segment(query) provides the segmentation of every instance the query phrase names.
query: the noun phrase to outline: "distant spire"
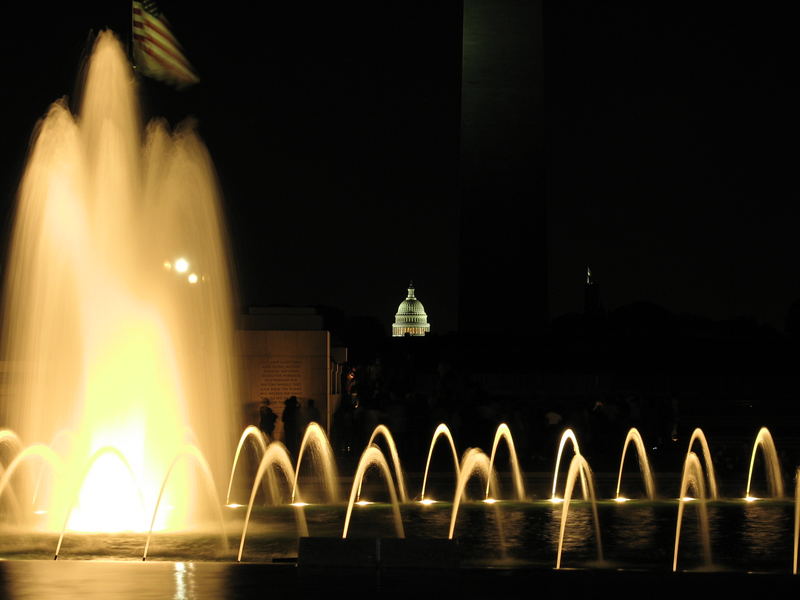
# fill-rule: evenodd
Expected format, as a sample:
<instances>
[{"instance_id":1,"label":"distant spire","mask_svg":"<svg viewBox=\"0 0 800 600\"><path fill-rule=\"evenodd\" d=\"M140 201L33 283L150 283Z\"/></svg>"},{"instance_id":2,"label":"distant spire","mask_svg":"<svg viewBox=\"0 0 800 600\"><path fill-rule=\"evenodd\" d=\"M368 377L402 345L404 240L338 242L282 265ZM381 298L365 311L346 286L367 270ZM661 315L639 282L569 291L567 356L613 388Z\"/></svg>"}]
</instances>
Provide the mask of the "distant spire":
<instances>
[{"instance_id":1,"label":"distant spire","mask_svg":"<svg viewBox=\"0 0 800 600\"><path fill-rule=\"evenodd\" d=\"M584 292L584 313L588 315L601 315L604 313L600 298L600 287L596 281L592 278L591 268L587 265L586 272L586 282Z\"/></svg>"}]
</instances>

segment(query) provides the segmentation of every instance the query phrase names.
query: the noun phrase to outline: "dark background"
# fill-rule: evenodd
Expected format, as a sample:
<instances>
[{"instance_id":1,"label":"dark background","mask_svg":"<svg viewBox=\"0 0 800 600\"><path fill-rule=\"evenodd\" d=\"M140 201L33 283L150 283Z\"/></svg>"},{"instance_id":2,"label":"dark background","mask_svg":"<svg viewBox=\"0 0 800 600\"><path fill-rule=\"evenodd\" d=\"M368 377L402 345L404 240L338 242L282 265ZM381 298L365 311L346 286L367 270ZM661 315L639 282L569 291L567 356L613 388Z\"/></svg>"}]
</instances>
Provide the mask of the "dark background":
<instances>
[{"instance_id":1,"label":"dark background","mask_svg":"<svg viewBox=\"0 0 800 600\"><path fill-rule=\"evenodd\" d=\"M271 304L327 305L380 319L387 332L408 280L413 278L436 333L457 329L460 255L459 124L460 120L461 2L224 3L207 9L193 3L159 2L202 82L182 92L145 79L141 85L145 117L164 115L173 123L194 115L218 169L237 272L240 305ZM780 5L725 5L565 2L545 3L543 13L545 178L540 192L507 213L508 224L524 221L546 204L547 280L548 316L583 310L583 273L588 263L601 285L603 303L610 309L646 298L672 311L725 319L743 314L782 330L789 303L800 296L793 140L796 132L792 20ZM109 26L127 43L130 24L129 3L92 2L18 5L6 12L6 31L0 42L0 102L5 120L0 145L0 195L7 234L11 225L14 195L34 124L55 98L75 95L80 65L90 46L90 33ZM524 295L539 271L530 272L523 253L503 277L506 284L474 292L490 296L489 312L502 311L503 297ZM494 229L485 234L500 239L505 233Z\"/></svg>"},{"instance_id":2,"label":"dark background","mask_svg":"<svg viewBox=\"0 0 800 600\"><path fill-rule=\"evenodd\" d=\"M597 3L588 9L571 2L554 4L557 13L546 30L548 93L552 131L552 177L548 200L553 310L574 307L578 298L567 293L574 271L588 261L602 284L607 304L613 307L638 299L651 299L676 312L698 313L719 319L747 314L781 328L789 303L800 295L795 258L798 254L796 187L792 173L796 94L791 91L791 58L796 52L796 38L790 34L788 14L776 5L722 6L703 3Z\"/></svg>"}]
</instances>

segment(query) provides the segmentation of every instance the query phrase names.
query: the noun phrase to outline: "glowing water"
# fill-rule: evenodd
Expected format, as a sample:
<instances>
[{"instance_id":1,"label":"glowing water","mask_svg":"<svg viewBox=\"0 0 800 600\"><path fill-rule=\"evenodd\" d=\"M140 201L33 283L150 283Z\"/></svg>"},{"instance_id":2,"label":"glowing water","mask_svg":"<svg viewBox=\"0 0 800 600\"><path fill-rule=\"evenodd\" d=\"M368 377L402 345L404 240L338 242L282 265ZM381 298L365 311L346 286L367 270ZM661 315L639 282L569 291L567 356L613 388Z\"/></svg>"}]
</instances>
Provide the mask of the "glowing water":
<instances>
[{"instance_id":1,"label":"glowing water","mask_svg":"<svg viewBox=\"0 0 800 600\"><path fill-rule=\"evenodd\" d=\"M74 438L65 428L55 435L50 445L38 444L24 446L10 430L0 430L0 442L7 468L0 466L0 500L9 501L1 508L14 510L14 522L21 522L21 513L45 513L43 517L49 516L50 510L39 510L40 506L49 506L50 485L42 485L39 501L32 502L26 495L21 502L14 503L13 491L25 489L24 475L36 476L47 482L61 480L65 465L60 455L75 445ZM165 496L168 490L178 482L173 477L186 462L191 466L190 472L201 476L204 487L200 492L211 499L220 528L222 545L226 544L225 527L221 506L210 468L200 450L192 444L185 444L173 458L161 481L159 494L154 504L144 500L144 492L137 492L138 474L122 452L115 447L101 447L83 464L83 473L87 475L95 470L95 464L105 461L109 469L120 470L128 476L128 493L138 509L135 518L147 521L154 529L161 514L171 508ZM461 508L467 497L467 487L475 478L477 496L492 507L498 532L495 536L487 536L487 542L494 547L484 555L492 562L508 558L504 528L510 525L518 532L529 522L521 513L529 510L523 503L503 504L497 501L499 493L493 461L478 448L466 450L455 470L458 474L452 507L441 507L449 511L449 537L453 539ZM258 490L264 488L265 498L277 503L288 504L291 498L299 498L297 472L285 447L277 441L264 447L265 438L252 426L241 435L238 451L251 439L256 450L263 453L254 479L246 478L252 483L237 556L242 559ZM560 569L569 531L567 527L576 528L575 518L570 522L570 510L574 511L575 488L579 478L584 500L590 502L598 557L602 561L603 553L594 478L586 458L577 450L577 441L572 431L567 430L562 437L559 447L559 459L568 441L576 448L567 470L560 516L555 509L551 513L559 519L559 540L556 566ZM672 567L677 570L684 513L687 505L697 507L700 548L707 567L711 562L709 518L706 511L707 489L710 485L708 462L704 471L700 456L690 449L682 466L675 531ZM367 500L357 501L366 475L373 467L379 471L386 483L392 509L396 534L401 537L405 534L398 489L391 463L376 444L371 444L362 455L352 481L342 535L347 537L356 504L372 504ZM320 427L313 423L305 434L303 456L313 453L315 445L322 444L327 450L327 439ZM800 537L800 483L795 488L793 572L796 572ZM762 428L755 442L754 453L761 447L766 457L777 456L769 432ZM636 430L630 430L623 445L622 465L630 442L634 443L640 453L640 462L645 463L644 444ZM69 512L83 486L81 476L71 480L72 490L66 512L56 515L64 522L71 519ZM309 535L302 502L293 503L298 536ZM456 447L445 424L436 429L431 448L441 436L449 439L451 452L455 457ZM141 538L146 558L153 539L164 540L166 546L174 536L154 537L151 532ZM500 426L494 435L494 450L509 434L507 427ZM707 444L701 430L696 430L690 443L692 449L696 441L703 446L708 461ZM324 470L315 469L314 474L323 490L326 486ZM640 511L631 530L646 529L651 525L638 522L642 515ZM379 427L375 435L383 435L390 439L388 430ZM237 513L226 511L227 517L237 524ZM555 540L549 533L539 541L546 544ZM436 516L433 509L424 509L426 518ZM68 531L64 526L57 550L61 550L61 542ZM363 518L374 519L376 512L367 511ZM236 478L245 477L240 467ZM113 516L114 505L106 516ZM19 535L9 528L10 533L20 539ZM788 567L788 542L785 562ZM410 527L417 527L419 523L412 521ZM580 532L580 537L588 532L588 528ZM192 438L184 429L182 435ZM23 528L22 534L28 536L29 532ZM512 542L519 543L519 534ZM617 480L617 500L620 484ZM475 532L471 532L470 538L476 538ZM242 505L228 505L236 509ZM484 493L487 486L491 494ZM261 535L268 530L262 527ZM236 459L232 471L236 471ZM166 552L173 552L173 546Z\"/></svg>"},{"instance_id":2,"label":"glowing water","mask_svg":"<svg viewBox=\"0 0 800 600\"><path fill-rule=\"evenodd\" d=\"M521 501L525 499L525 493L522 475L513 440L509 427L504 422L497 427L492 447L489 466L490 471L493 469L497 448L501 440L505 440L509 450L510 460L517 499ZM487 499L490 493L489 484L487 480L486 493Z\"/></svg>"},{"instance_id":3,"label":"glowing water","mask_svg":"<svg viewBox=\"0 0 800 600\"><path fill-rule=\"evenodd\" d=\"M95 465L108 458L122 466L129 478L129 492L138 502L138 514L142 522L140 529L144 530L146 526L146 507L141 488L138 483L134 472L130 464L122 453L115 447L107 446L99 449L89 458L81 476L74 481L74 492L69 495L72 499L68 507L55 552L55 558L58 558L68 524L78 522L78 528L92 515L81 515L76 519L71 519L78 510L76 506L79 494L82 489L89 474ZM102 530L114 531L117 522L106 520L115 518L112 510L106 510L101 516L102 520L93 522L95 526ZM113 465L106 471L113 471Z\"/></svg>"},{"instance_id":4,"label":"glowing water","mask_svg":"<svg viewBox=\"0 0 800 600\"><path fill-rule=\"evenodd\" d=\"M381 424L376 427L371 435L367 444L367 449L379 436L384 438L389 449L394 469L397 482L399 496L401 502L408 502L408 497L403 470L401 464L397 448L390 430L384 425ZM360 486L357 493L360 498Z\"/></svg>"},{"instance_id":5,"label":"glowing water","mask_svg":"<svg viewBox=\"0 0 800 600\"><path fill-rule=\"evenodd\" d=\"M377 445L371 443L364 451L359 460L350 493L343 529L342 538L347 538L353 507L360 493L364 478L370 467L376 467L380 469L389 491L393 512L394 525L397 537L404 539L405 535L399 508L398 496L389 466L383 453Z\"/></svg>"},{"instance_id":6,"label":"glowing water","mask_svg":"<svg viewBox=\"0 0 800 600\"><path fill-rule=\"evenodd\" d=\"M689 461L689 456L692 452L693 445L696 441L700 443L702 450L708 484L709 497L715 501L718 497L718 487L711 454L707 440L703 432L700 428L695 428L690 438L685 461Z\"/></svg>"},{"instance_id":7,"label":"glowing water","mask_svg":"<svg viewBox=\"0 0 800 600\"><path fill-rule=\"evenodd\" d=\"M745 498L751 498L750 491L753 471L757 449L762 448L770 494L776 498L782 498L784 495L784 487L778 455L772 436L767 428L762 427L757 434L752 450L748 474L748 478Z\"/></svg>"},{"instance_id":8,"label":"glowing water","mask_svg":"<svg viewBox=\"0 0 800 600\"><path fill-rule=\"evenodd\" d=\"M243 431L238 442L230 472L229 481L226 496L225 505L230 504L230 499L233 482L242 449L248 439L252 440L255 445L258 461L260 462L267 448L268 442L266 435L258 428L254 426L248 426Z\"/></svg>"},{"instance_id":9,"label":"glowing water","mask_svg":"<svg viewBox=\"0 0 800 600\"><path fill-rule=\"evenodd\" d=\"M465 497L467 485L471 478L478 474L482 479L486 488L493 494L498 494L498 488L496 474L490 465L490 461L483 451L477 448L470 448L463 454L452 510L448 538L453 540L460 505ZM501 522L498 518L498 528ZM501 541L503 536L500 529Z\"/></svg>"},{"instance_id":10,"label":"glowing water","mask_svg":"<svg viewBox=\"0 0 800 600\"><path fill-rule=\"evenodd\" d=\"M38 458L50 467L51 473L54 478L58 477L62 471L63 464L60 456L55 453L51 448L43 444L34 444L21 450L13 459L0 477L0 499L6 491L12 499L12 505L14 506L16 523L24 523L26 515L23 513L21 505L16 494L11 486L11 482L12 478L23 465L28 465L33 458ZM34 507L37 504L32 503Z\"/></svg>"},{"instance_id":11,"label":"glowing water","mask_svg":"<svg viewBox=\"0 0 800 600\"><path fill-rule=\"evenodd\" d=\"M243 527L237 559L241 562L252 510L260 483L265 475L274 481L276 477L276 470L282 474L287 487L291 486L296 478L288 450L281 442L272 442L268 447L261 460L252 486ZM308 530L303 506L295 506L295 514L298 533L300 537L308 536ZM273 498L277 503L279 498Z\"/></svg>"},{"instance_id":12,"label":"glowing water","mask_svg":"<svg viewBox=\"0 0 800 600\"><path fill-rule=\"evenodd\" d=\"M628 446L633 442L637 450L640 470L644 481L647 498L652 501L655 497L655 484L653 474L648 459L644 442L639 431L635 428L631 428L628 433L625 440L620 461L620 465L616 490L616 499L621 499L620 492L623 469Z\"/></svg>"},{"instance_id":13,"label":"glowing water","mask_svg":"<svg viewBox=\"0 0 800 600\"><path fill-rule=\"evenodd\" d=\"M686 502L697 502L698 510L699 528L704 557L706 565L711 565L711 553L709 527L706 505L706 495L703 470L698 457L695 453L690 451L687 455L684 464L678 501L678 514L676 522L676 530L672 570L676 572L680 540L680 535L684 509ZM686 496L691 489L694 497Z\"/></svg>"},{"instance_id":14,"label":"glowing water","mask_svg":"<svg viewBox=\"0 0 800 600\"><path fill-rule=\"evenodd\" d=\"M449 428L446 424L442 423L437 426L433 434L426 462L420 498L422 502L426 502L425 493L430 464L435 445L439 437L444 437L448 440L452 455L454 464L454 471L456 480L458 481L460 469L458 455L456 449L455 443Z\"/></svg>"},{"instance_id":15,"label":"glowing water","mask_svg":"<svg viewBox=\"0 0 800 600\"><path fill-rule=\"evenodd\" d=\"M84 478L74 512L72 491L88 458L103 447L113 447L126 459L142 491L148 511L153 509L164 474L186 441L184 432L191 428L218 481L226 469L237 412L236 370L233 365L231 292L213 168L202 142L188 126L170 134L162 122L149 125L143 137L136 101L134 79L120 45L110 32L99 35L88 66L79 117L73 116L64 102L55 103L39 124L20 188L5 288L3 358L11 363L14 395L3 408L0 423L16 431L25 443L46 442L66 427L75 438L63 455L63 467L52 483L45 527L57 531L70 511L69 528L87 530L142 530L141 509L136 493L130 493L130 476L120 461L97 460ZM155 529L187 525L194 505L194 473L184 465L173 471L167 500L174 510L162 512ZM198 279L195 284L168 266L183 256ZM29 484L21 482L22 496L33 497Z\"/></svg>"},{"instance_id":16,"label":"glowing water","mask_svg":"<svg viewBox=\"0 0 800 600\"><path fill-rule=\"evenodd\" d=\"M0 429L0 447L6 446L11 449L12 454L15 454L22 450L23 445L18 435L13 431L6 429Z\"/></svg>"},{"instance_id":17,"label":"glowing water","mask_svg":"<svg viewBox=\"0 0 800 600\"><path fill-rule=\"evenodd\" d=\"M331 445L324 430L318 423L312 422L307 427L301 443L296 466L292 489L291 500L293 504L298 499L297 495L298 489L298 479L301 465L307 449L310 448L315 468L323 481L328 495L328 502L335 503L339 502L338 474Z\"/></svg>"},{"instance_id":18,"label":"glowing water","mask_svg":"<svg viewBox=\"0 0 800 600\"><path fill-rule=\"evenodd\" d=\"M218 496L212 473L209 465L202 453L195 445L187 444L184 448L173 460L163 480L150 521L148 533L142 558L143 562L147 558L154 529L163 497L171 476L176 466L182 461L190 461L199 467L210 503L214 507L216 515L220 525L221 541L223 549L227 551L228 545L222 509L218 501Z\"/></svg>"},{"instance_id":19,"label":"glowing water","mask_svg":"<svg viewBox=\"0 0 800 600\"><path fill-rule=\"evenodd\" d=\"M566 443L571 442L575 454L580 456L580 450L577 438L572 429L566 429L562 434L559 444L556 461L554 469L552 488L551 495L551 500L559 500L556 494L560 464ZM583 471L581 471L581 476L583 479ZM581 483L585 485L584 481Z\"/></svg>"},{"instance_id":20,"label":"glowing water","mask_svg":"<svg viewBox=\"0 0 800 600\"><path fill-rule=\"evenodd\" d=\"M563 544L570 504L576 480L580 476L583 497L585 501L591 502L592 512L595 530L595 534L598 562L603 560L602 544L593 476L591 468L585 458L577 453L571 460L566 479L563 507L561 517L556 569L560 569L562 556Z\"/></svg>"}]
</instances>

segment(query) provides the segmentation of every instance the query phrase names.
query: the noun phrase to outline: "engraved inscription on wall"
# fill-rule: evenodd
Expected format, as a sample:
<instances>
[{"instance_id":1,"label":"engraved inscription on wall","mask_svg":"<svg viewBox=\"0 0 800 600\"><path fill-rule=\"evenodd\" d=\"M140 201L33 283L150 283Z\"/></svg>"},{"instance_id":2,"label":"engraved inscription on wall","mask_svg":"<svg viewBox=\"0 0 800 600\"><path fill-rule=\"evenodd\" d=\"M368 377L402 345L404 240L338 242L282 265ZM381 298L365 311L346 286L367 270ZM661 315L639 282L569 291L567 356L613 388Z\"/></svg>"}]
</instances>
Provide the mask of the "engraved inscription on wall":
<instances>
[{"instance_id":1,"label":"engraved inscription on wall","mask_svg":"<svg viewBox=\"0 0 800 600\"><path fill-rule=\"evenodd\" d=\"M272 400L281 402L291 396L303 397L307 395L307 376L304 376L306 371L303 359L296 357L288 357L274 356L261 358L258 373L258 393L261 399L268 398Z\"/></svg>"}]
</instances>

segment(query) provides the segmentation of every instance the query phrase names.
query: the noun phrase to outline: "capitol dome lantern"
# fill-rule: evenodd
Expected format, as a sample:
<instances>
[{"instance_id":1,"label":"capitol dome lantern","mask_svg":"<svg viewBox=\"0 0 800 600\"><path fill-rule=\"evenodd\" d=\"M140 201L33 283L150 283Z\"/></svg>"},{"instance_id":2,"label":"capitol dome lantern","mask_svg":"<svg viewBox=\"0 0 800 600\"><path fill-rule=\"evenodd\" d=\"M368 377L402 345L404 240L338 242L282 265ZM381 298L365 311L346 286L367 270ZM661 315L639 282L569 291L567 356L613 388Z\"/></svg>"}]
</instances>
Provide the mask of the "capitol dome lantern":
<instances>
[{"instance_id":1,"label":"capitol dome lantern","mask_svg":"<svg viewBox=\"0 0 800 600\"><path fill-rule=\"evenodd\" d=\"M427 315L422 304L416 297L413 282L410 282L408 289L408 294L405 300L399 305L392 328L392 333L393 337L414 336L423 336L430 331L430 326L427 320Z\"/></svg>"}]
</instances>

